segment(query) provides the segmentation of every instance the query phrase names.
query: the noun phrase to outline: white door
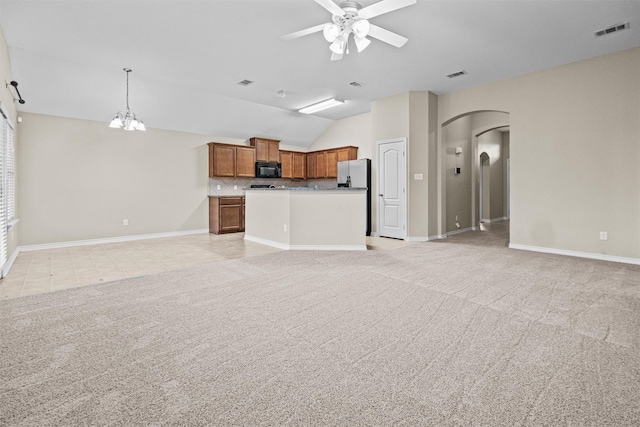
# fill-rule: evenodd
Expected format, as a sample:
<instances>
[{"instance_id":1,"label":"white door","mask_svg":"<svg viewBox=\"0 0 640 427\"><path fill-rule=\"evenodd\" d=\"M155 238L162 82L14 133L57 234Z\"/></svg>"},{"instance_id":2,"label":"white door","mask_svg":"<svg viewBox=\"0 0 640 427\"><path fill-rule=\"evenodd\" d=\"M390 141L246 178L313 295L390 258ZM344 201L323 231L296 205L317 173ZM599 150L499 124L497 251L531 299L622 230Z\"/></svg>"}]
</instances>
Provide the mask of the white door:
<instances>
[{"instance_id":1,"label":"white door","mask_svg":"<svg viewBox=\"0 0 640 427\"><path fill-rule=\"evenodd\" d=\"M402 139L378 142L378 226L379 236L406 239L406 193L405 189L406 175L406 139Z\"/></svg>"}]
</instances>

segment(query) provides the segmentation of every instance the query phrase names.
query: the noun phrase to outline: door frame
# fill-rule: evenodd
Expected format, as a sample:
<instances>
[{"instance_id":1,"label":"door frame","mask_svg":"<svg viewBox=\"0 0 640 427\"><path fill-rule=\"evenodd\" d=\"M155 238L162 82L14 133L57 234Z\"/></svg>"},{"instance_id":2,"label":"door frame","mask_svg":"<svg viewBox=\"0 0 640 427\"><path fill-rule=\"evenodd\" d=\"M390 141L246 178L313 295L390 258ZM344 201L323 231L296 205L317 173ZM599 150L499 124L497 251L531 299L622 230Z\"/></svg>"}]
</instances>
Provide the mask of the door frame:
<instances>
[{"instance_id":1,"label":"door frame","mask_svg":"<svg viewBox=\"0 0 640 427\"><path fill-rule=\"evenodd\" d=\"M376 197L376 208L377 212L376 216L377 224L377 235L381 237L386 237L381 235L382 221L382 204L381 197L379 196L382 186L381 160L379 155L381 145L392 143L401 143L404 154L404 178L399 180L403 185L402 199L401 203L403 211L403 219L404 223L402 240L407 240L408 232L408 211L407 207L408 193L408 145L407 137L398 138L376 141L376 155L377 159L376 164L377 171L376 190L374 197Z\"/></svg>"}]
</instances>

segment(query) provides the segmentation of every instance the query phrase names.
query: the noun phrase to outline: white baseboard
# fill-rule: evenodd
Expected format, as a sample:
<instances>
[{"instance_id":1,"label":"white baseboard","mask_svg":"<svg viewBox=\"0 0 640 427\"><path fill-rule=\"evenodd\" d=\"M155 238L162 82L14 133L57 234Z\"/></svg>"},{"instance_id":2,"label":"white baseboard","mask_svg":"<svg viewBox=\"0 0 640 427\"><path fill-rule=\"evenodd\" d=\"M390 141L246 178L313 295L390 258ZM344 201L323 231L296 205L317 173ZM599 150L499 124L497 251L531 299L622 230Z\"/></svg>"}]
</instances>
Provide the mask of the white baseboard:
<instances>
[{"instance_id":1,"label":"white baseboard","mask_svg":"<svg viewBox=\"0 0 640 427\"><path fill-rule=\"evenodd\" d=\"M429 237L417 236L411 237L413 236L409 236L404 240L411 242L426 242L430 240L430 238Z\"/></svg>"},{"instance_id":2,"label":"white baseboard","mask_svg":"<svg viewBox=\"0 0 640 427\"><path fill-rule=\"evenodd\" d=\"M447 235L432 235L434 236L429 236L425 237L421 236L415 237L409 237L406 239L407 241L422 242L426 242L436 240L446 239Z\"/></svg>"},{"instance_id":3,"label":"white baseboard","mask_svg":"<svg viewBox=\"0 0 640 427\"><path fill-rule=\"evenodd\" d=\"M574 251L551 248L532 246L510 243L508 248L513 249L552 254L569 256L583 258L593 259L612 262L616 262L629 264L640 265L640 259L636 258L621 257L609 255Z\"/></svg>"},{"instance_id":4,"label":"white baseboard","mask_svg":"<svg viewBox=\"0 0 640 427\"><path fill-rule=\"evenodd\" d=\"M466 227L468 228L460 229L452 231L446 233L446 236L450 236L458 234L469 231L474 231L475 229L475 227Z\"/></svg>"},{"instance_id":5,"label":"white baseboard","mask_svg":"<svg viewBox=\"0 0 640 427\"><path fill-rule=\"evenodd\" d=\"M496 217L498 218L486 219L481 219L481 222L486 223L492 223L497 222L504 221L508 219L507 217Z\"/></svg>"},{"instance_id":6,"label":"white baseboard","mask_svg":"<svg viewBox=\"0 0 640 427\"><path fill-rule=\"evenodd\" d=\"M17 248L16 248L2 268L1 273L0 271L1 276L0 277L3 278L7 276L21 249Z\"/></svg>"},{"instance_id":7,"label":"white baseboard","mask_svg":"<svg viewBox=\"0 0 640 427\"><path fill-rule=\"evenodd\" d=\"M141 240L189 235L197 234L208 233L209 229L198 229L196 230L191 230L159 233L123 236L104 238L83 240L62 242L42 244L21 246L16 249L19 251L31 251L47 249L53 249L77 246L93 245L97 244L114 243Z\"/></svg>"},{"instance_id":8,"label":"white baseboard","mask_svg":"<svg viewBox=\"0 0 640 427\"><path fill-rule=\"evenodd\" d=\"M329 250L352 251L356 251L367 250L366 244L364 245L291 245L266 239L245 234L244 239L253 242L285 250Z\"/></svg>"}]
</instances>

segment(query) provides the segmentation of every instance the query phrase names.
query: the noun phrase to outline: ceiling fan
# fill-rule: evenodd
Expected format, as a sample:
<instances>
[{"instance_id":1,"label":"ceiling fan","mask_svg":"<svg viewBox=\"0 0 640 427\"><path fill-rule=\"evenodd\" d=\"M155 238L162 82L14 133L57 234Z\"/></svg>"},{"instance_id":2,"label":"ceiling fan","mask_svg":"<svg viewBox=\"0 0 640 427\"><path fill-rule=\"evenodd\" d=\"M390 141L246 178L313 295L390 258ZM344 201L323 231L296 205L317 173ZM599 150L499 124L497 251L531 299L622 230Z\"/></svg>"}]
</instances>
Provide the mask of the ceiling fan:
<instances>
[{"instance_id":1,"label":"ceiling fan","mask_svg":"<svg viewBox=\"0 0 640 427\"><path fill-rule=\"evenodd\" d=\"M370 23L368 19L408 6L415 4L417 0L383 0L363 8L360 4L354 1L344 1L339 5L331 0L314 0L331 13L333 23L322 24L282 36L280 40L290 40L322 31L325 38L330 44L330 50L332 51L331 60L334 61L342 59L344 54L349 52L348 44L349 36L353 34L356 47L359 52L363 51L371 42L366 36L372 37L399 48L403 46L409 39Z\"/></svg>"}]
</instances>

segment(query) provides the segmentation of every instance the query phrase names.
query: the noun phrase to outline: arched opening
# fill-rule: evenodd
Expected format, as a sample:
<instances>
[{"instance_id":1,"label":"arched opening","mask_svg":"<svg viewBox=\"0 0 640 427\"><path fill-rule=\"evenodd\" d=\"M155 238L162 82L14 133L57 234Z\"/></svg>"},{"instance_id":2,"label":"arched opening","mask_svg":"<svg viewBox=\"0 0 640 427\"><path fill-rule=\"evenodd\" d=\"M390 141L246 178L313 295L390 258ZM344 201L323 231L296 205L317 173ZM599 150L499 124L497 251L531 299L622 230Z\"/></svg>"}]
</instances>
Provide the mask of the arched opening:
<instances>
[{"instance_id":1,"label":"arched opening","mask_svg":"<svg viewBox=\"0 0 640 427\"><path fill-rule=\"evenodd\" d=\"M491 222L491 193L490 195L491 187L490 160L489 155L484 151L480 156L480 167L479 174L480 186L479 184L480 193L478 198L480 205L479 204L480 222Z\"/></svg>"},{"instance_id":2,"label":"arched opening","mask_svg":"<svg viewBox=\"0 0 640 427\"><path fill-rule=\"evenodd\" d=\"M506 228L507 244L509 223L504 221L509 219L509 180L510 136L509 113L500 111L482 110L460 115L446 121L441 127L441 205L441 234L447 236L479 229L484 229L483 225L495 222L505 222L501 227Z\"/></svg>"}]
</instances>

